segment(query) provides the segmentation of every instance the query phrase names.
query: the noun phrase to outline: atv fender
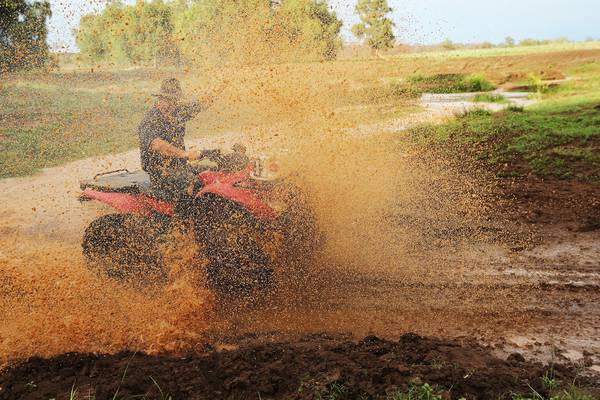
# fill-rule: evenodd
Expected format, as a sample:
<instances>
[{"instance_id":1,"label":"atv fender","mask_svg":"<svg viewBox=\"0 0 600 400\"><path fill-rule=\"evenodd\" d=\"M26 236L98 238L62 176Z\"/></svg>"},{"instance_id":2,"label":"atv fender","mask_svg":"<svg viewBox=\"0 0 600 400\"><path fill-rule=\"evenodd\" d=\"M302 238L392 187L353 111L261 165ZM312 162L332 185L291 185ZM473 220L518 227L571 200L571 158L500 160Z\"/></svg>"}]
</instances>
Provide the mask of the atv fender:
<instances>
[{"instance_id":1,"label":"atv fender","mask_svg":"<svg viewBox=\"0 0 600 400\"><path fill-rule=\"evenodd\" d=\"M207 194L212 194L234 202L240 205L253 215L260 219L273 220L277 218L277 213L251 190L234 187L216 180L215 182L202 188L197 194L196 199Z\"/></svg>"},{"instance_id":2,"label":"atv fender","mask_svg":"<svg viewBox=\"0 0 600 400\"><path fill-rule=\"evenodd\" d=\"M135 195L126 193L110 192L102 192L87 188L83 191L80 197L84 199L96 200L109 205L121 213L134 214L148 216L155 212L165 215L172 216L174 212L174 206L170 203L142 195Z\"/></svg>"}]
</instances>

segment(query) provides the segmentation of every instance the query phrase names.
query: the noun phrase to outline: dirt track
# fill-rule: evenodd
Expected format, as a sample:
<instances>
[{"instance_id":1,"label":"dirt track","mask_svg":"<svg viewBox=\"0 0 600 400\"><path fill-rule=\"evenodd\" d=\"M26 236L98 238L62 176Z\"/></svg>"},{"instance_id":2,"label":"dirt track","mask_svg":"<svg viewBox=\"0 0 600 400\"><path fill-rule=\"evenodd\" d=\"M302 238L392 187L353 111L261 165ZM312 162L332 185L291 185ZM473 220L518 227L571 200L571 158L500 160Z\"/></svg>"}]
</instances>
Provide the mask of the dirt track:
<instances>
[{"instance_id":1,"label":"dirt track","mask_svg":"<svg viewBox=\"0 0 600 400\"><path fill-rule=\"evenodd\" d=\"M521 232L537 231L536 240L525 246L472 238L472 232L495 228L485 225L468 227L473 230L452 230L441 222L432 225L426 243L403 253L401 258L390 264L390 257L373 258L371 262L325 256L321 268L304 291L293 296L276 294L255 304L216 304L216 314L197 316L201 322L201 338L194 336L194 327L186 325L173 335L183 341L193 338L199 343L259 345L267 341L294 341L303 336L313 334L349 335L356 340L370 334L396 341L404 333L451 338L464 337L490 345L491 354L504 357L513 352L523 353L526 357L548 361L554 353L559 361L583 363L586 373L600 372L600 230L568 231L568 225L551 221L533 224ZM6 272L0 282L1 305L9 317L0 330L3 363L34 355L48 356L69 351L115 352L128 349L158 352L178 346L161 341L178 329L176 318L193 319L193 297L180 316L181 306L172 299L186 293L176 291L167 298L145 300L144 296L97 280L84 268L79 246L81 232L90 221L105 211L101 206L79 203L76 199L78 181L104 169L135 168L138 162L136 151L114 156L84 160L46 170L34 177L0 180L3 203L0 227L0 265ZM57 374L61 391L73 384L73 373ZM15 292L32 299L16 305L5 300L15 297ZM377 249L377 239L368 251L386 253L389 240ZM215 144L232 143L236 135L216 139ZM287 345L296 351L298 344L274 346L272 351L284 351ZM391 223L403 225L407 216L398 215ZM435 383L449 383L443 377L436 381L429 373L423 376ZM511 374L524 371L518 363L505 368L517 368ZM35 361L30 368L46 368L44 363ZM26 370L38 379L48 379L33 370ZM125 355L116 357L115 362L122 366ZM325 340L325 346L339 346ZM299 371L305 369L299 364L294 364ZM329 350L325 359L337 351ZM408 381L398 378L400 386Z\"/></svg>"}]
</instances>

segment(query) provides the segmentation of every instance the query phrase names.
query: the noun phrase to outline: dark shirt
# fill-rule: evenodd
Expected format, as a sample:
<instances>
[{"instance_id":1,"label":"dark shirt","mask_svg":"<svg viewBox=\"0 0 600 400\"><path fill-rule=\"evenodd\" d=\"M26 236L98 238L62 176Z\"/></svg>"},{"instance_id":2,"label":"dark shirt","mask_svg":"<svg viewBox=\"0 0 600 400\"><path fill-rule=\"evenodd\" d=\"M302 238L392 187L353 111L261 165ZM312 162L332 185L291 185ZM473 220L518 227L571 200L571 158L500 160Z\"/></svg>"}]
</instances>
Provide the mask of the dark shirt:
<instances>
[{"instance_id":1,"label":"dark shirt","mask_svg":"<svg viewBox=\"0 0 600 400\"><path fill-rule=\"evenodd\" d=\"M187 161L185 159L173 157L168 157L152 150L151 145L152 141L156 139L161 139L174 146L182 150L186 149L184 140L185 132L185 123L202 110L202 106L196 102L180 105L171 118L166 118L155 106L147 112L139 126L138 130L140 145L140 154L142 167L151 177L156 179L165 175L176 174L186 168Z\"/></svg>"}]
</instances>

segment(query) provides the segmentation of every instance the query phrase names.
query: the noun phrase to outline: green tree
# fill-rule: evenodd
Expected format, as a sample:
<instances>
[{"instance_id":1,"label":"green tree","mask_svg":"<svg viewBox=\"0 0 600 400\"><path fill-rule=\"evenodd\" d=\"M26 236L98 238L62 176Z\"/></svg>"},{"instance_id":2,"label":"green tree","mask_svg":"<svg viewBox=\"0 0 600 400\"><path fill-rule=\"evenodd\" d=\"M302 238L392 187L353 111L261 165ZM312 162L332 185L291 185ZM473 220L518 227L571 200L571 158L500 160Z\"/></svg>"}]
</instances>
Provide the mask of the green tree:
<instances>
[{"instance_id":1,"label":"green tree","mask_svg":"<svg viewBox=\"0 0 600 400\"><path fill-rule=\"evenodd\" d=\"M449 39L445 39L444 41L440 43L440 45L443 49L448 50L454 50L458 48L458 47L453 41Z\"/></svg>"},{"instance_id":2,"label":"green tree","mask_svg":"<svg viewBox=\"0 0 600 400\"><path fill-rule=\"evenodd\" d=\"M48 60L48 47L46 41L47 36L46 19L52 14L48 1L4 0L0 0L0 72L41 67L45 65Z\"/></svg>"},{"instance_id":3,"label":"green tree","mask_svg":"<svg viewBox=\"0 0 600 400\"><path fill-rule=\"evenodd\" d=\"M504 45L507 47L514 47L516 43L515 39L510 36L507 36L504 41Z\"/></svg>"},{"instance_id":4,"label":"green tree","mask_svg":"<svg viewBox=\"0 0 600 400\"><path fill-rule=\"evenodd\" d=\"M196 0L189 3L179 2L176 6L174 21L175 39L185 60L194 63L228 63L247 64L290 59L308 56L327 59L334 58L341 43L339 36L341 23L334 13L329 10L324 2L315 0L286 0L273 6L274 1L264 0Z\"/></svg>"},{"instance_id":5,"label":"green tree","mask_svg":"<svg viewBox=\"0 0 600 400\"><path fill-rule=\"evenodd\" d=\"M166 4L161 0L156 0L147 4L144 0L138 0L135 6L125 8L124 17L125 26L123 31L125 52L131 62L146 64L151 61L155 66L162 60L172 59L178 54L172 39L172 7Z\"/></svg>"},{"instance_id":6,"label":"green tree","mask_svg":"<svg viewBox=\"0 0 600 400\"><path fill-rule=\"evenodd\" d=\"M302 53L309 53L320 58L329 59L335 59L338 50L341 46L341 41L339 34L343 23L338 19L335 13L329 10L326 2L311 0L288 0L283 2L275 17L278 24L282 25L287 33L283 38L286 44L290 44L299 43Z\"/></svg>"},{"instance_id":7,"label":"green tree","mask_svg":"<svg viewBox=\"0 0 600 400\"><path fill-rule=\"evenodd\" d=\"M79 26L75 31L76 43L80 51L80 57L89 62L107 61L118 62L124 62L129 61L124 49L125 45L123 35L124 5L120 2L113 2L106 7L100 14L91 14L82 16Z\"/></svg>"},{"instance_id":8,"label":"green tree","mask_svg":"<svg viewBox=\"0 0 600 400\"><path fill-rule=\"evenodd\" d=\"M107 61L119 63L156 64L181 58L191 63L207 62L212 64L227 63L247 64L309 56L327 59L334 58L341 43L339 36L341 22L322 0L286 0L275 7L272 0L179 0L172 2L137 0L136 5L126 5L119 1L113 1L101 13L82 17L79 28L75 32L81 58L90 62Z\"/></svg>"},{"instance_id":9,"label":"green tree","mask_svg":"<svg viewBox=\"0 0 600 400\"><path fill-rule=\"evenodd\" d=\"M82 16L79 28L75 31L76 40L81 56L88 61L107 61L119 63L129 63L156 66L160 63L168 61L177 60L178 53L172 39L172 6L160 0L149 2L138 0L134 5L125 5L119 1L111 3L100 14Z\"/></svg>"},{"instance_id":10,"label":"green tree","mask_svg":"<svg viewBox=\"0 0 600 400\"><path fill-rule=\"evenodd\" d=\"M392 29L394 24L387 16L392 10L388 5L387 0L359 0L355 8L361 22L352 27L352 31L355 36L360 39L365 38L368 45L377 52L389 49L393 47L395 42L395 37Z\"/></svg>"}]
</instances>

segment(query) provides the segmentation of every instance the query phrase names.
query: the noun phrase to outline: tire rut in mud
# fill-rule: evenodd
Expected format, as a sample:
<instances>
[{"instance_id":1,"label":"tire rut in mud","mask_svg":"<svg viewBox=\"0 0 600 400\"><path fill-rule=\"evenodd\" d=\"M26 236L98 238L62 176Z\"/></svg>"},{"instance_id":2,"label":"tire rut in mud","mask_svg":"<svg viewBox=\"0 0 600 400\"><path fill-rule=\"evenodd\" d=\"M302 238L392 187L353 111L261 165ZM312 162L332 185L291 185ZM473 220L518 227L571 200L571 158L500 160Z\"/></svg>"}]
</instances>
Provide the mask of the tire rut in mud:
<instances>
[{"instance_id":1,"label":"tire rut in mud","mask_svg":"<svg viewBox=\"0 0 600 400\"><path fill-rule=\"evenodd\" d=\"M264 338L253 339L245 344L225 350L208 349L205 353L180 356L170 355L150 355L129 352L113 355L67 354L48 359L32 358L6 370L0 376L0 399L32 399L69 398L69 393L75 388L81 396L92 394L98 399L111 398L117 393L119 399L142 395L146 398L202 399L252 398L291 399L335 398L340 399L370 398L377 399L399 390L407 390L411 385L428 383L445 391L445 397L490 398L510 398L513 393L531 393L532 388L544 395L541 378L548 370L548 366L526 361L521 355L513 354L506 360L495 357L489 349L467 340L463 342L426 338L406 333L397 341L387 341L371 335L356 343L344 336L327 336L322 334L301 337L292 341L274 343ZM574 370L561 366L553 366L556 377L564 382L570 382L574 375Z\"/></svg>"}]
</instances>

